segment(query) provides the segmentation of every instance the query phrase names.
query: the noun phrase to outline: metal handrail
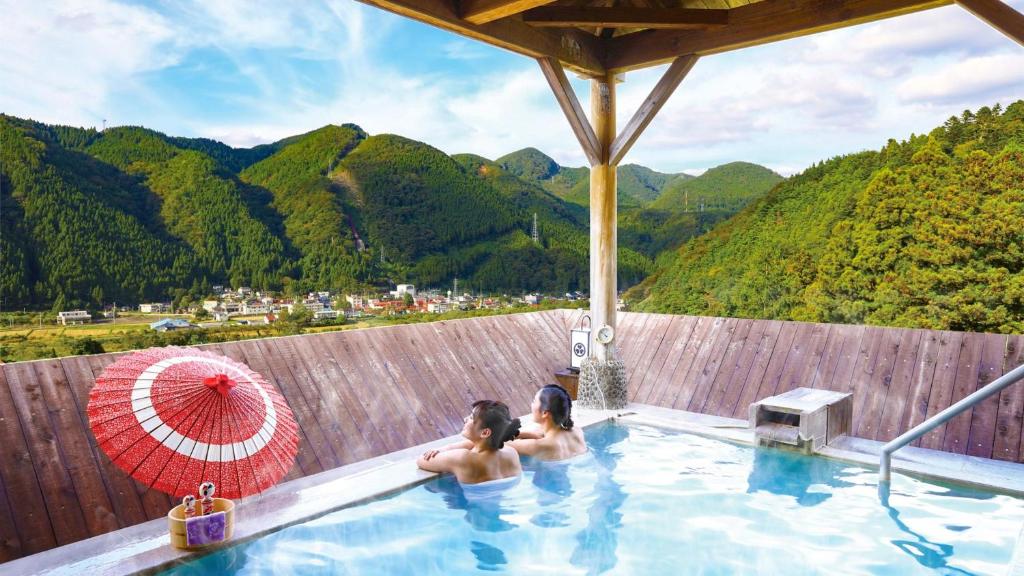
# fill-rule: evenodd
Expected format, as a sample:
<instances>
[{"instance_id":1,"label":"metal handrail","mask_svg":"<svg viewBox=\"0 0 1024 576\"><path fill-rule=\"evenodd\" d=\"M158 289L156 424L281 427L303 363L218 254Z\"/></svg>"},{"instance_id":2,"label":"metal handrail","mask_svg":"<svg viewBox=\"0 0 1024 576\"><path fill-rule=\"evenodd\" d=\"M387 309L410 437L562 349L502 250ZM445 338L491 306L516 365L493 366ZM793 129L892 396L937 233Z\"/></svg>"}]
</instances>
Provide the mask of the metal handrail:
<instances>
[{"instance_id":1,"label":"metal handrail","mask_svg":"<svg viewBox=\"0 0 1024 576\"><path fill-rule=\"evenodd\" d=\"M971 394L927 420L884 445L881 450L880 460L879 479L880 484L890 482L890 467L892 453L919 438L928 432L996 393L1024 378L1024 363L984 387Z\"/></svg>"}]
</instances>

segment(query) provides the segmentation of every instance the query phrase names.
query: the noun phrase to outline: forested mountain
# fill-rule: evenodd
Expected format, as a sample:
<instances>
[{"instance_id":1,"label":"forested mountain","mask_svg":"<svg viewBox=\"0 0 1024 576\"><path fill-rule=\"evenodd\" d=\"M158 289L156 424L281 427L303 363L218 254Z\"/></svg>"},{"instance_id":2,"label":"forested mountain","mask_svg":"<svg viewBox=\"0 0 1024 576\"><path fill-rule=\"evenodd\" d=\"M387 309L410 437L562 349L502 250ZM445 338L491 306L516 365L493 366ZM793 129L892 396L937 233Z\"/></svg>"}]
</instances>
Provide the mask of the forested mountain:
<instances>
[{"instance_id":1,"label":"forested mountain","mask_svg":"<svg viewBox=\"0 0 1024 576\"><path fill-rule=\"evenodd\" d=\"M761 165L742 162L735 162L709 169L697 177L664 179L660 194L648 204L620 209L619 232L621 242L653 258L664 258L685 242L710 230L719 223L731 217L752 201L764 195L784 178ZM646 168L636 167L628 173L637 173ZM620 167L620 188L623 171Z\"/></svg>"},{"instance_id":2,"label":"forested mountain","mask_svg":"<svg viewBox=\"0 0 1024 576\"><path fill-rule=\"evenodd\" d=\"M639 310L1010 333L1024 332L1024 102L1019 100L1003 110L997 105L953 117L930 133L901 142L891 140L882 150L848 155L820 163L785 181L729 221L680 248L656 273L626 296Z\"/></svg>"},{"instance_id":3,"label":"forested mountain","mask_svg":"<svg viewBox=\"0 0 1024 576\"><path fill-rule=\"evenodd\" d=\"M533 148L526 148L499 158L494 162L510 173L547 190L559 198L584 206L589 206L589 169L584 167L578 168L562 167L551 158ZM694 179L688 174L666 174L657 172L645 167L632 164L628 164L619 167L617 174L618 201L620 208L645 205L658 197L669 183Z\"/></svg>"},{"instance_id":4,"label":"forested mountain","mask_svg":"<svg viewBox=\"0 0 1024 576\"><path fill-rule=\"evenodd\" d=\"M46 125L0 114L0 297L4 308L93 306L114 301L126 304L150 300L177 300L206 296L213 283L300 292L316 289L349 290L409 281L424 286L446 285L457 276L462 286L497 291L565 291L588 288L587 211L485 159L466 155L451 157L427 145L394 135L369 136L355 125L331 126L252 149L236 149L211 140L172 137L136 126L101 131ZM635 284L653 270L652 259L625 246L620 251L620 279L623 285ZM539 237L535 243L529 234L536 213Z\"/></svg>"}]
</instances>

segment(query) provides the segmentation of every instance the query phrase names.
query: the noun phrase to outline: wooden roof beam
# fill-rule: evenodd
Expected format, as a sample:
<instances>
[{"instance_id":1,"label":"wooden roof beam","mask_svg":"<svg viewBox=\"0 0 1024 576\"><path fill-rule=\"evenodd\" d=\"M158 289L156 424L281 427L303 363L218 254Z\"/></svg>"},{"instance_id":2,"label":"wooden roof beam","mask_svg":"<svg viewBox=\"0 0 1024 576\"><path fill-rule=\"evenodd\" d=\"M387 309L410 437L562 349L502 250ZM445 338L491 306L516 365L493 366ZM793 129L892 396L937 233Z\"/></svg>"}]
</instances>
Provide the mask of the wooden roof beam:
<instances>
[{"instance_id":1,"label":"wooden roof beam","mask_svg":"<svg viewBox=\"0 0 1024 576\"><path fill-rule=\"evenodd\" d=\"M609 165L618 165L641 134L695 64L699 57L694 55L689 55L676 58L672 64L634 115L612 143L609 158Z\"/></svg>"},{"instance_id":2,"label":"wooden roof beam","mask_svg":"<svg viewBox=\"0 0 1024 576\"><path fill-rule=\"evenodd\" d=\"M729 22L725 27L713 30L651 30L624 35L610 40L607 46L606 67L612 74L667 62L679 56L688 54L709 55L893 17L951 4L954 0L766 0L729 10Z\"/></svg>"},{"instance_id":3,"label":"wooden roof beam","mask_svg":"<svg viewBox=\"0 0 1024 576\"><path fill-rule=\"evenodd\" d=\"M1006 4L998 0L956 0L956 3L1018 43L1024 46L1024 15Z\"/></svg>"},{"instance_id":4,"label":"wooden roof beam","mask_svg":"<svg viewBox=\"0 0 1024 576\"><path fill-rule=\"evenodd\" d=\"M528 10L523 15L523 22L538 27L588 27L611 28L685 29L705 29L722 27L728 23L729 10L719 9L642 8L620 7L579 7L549 6Z\"/></svg>"},{"instance_id":5,"label":"wooden roof beam","mask_svg":"<svg viewBox=\"0 0 1024 576\"><path fill-rule=\"evenodd\" d=\"M359 0L364 3L477 40L534 58L549 57L557 59L566 67L585 76L592 77L604 76L604 49L602 40L581 30L545 30L532 27L515 18L508 18L484 24L476 25L463 20L451 0Z\"/></svg>"},{"instance_id":6,"label":"wooden roof beam","mask_svg":"<svg viewBox=\"0 0 1024 576\"><path fill-rule=\"evenodd\" d=\"M463 19L473 24L483 24L548 4L554 0L460 0L460 13Z\"/></svg>"},{"instance_id":7,"label":"wooden roof beam","mask_svg":"<svg viewBox=\"0 0 1024 576\"><path fill-rule=\"evenodd\" d=\"M601 164L603 159L603 153L595 132L588 120L559 62L553 58L538 58L538 63L569 123L591 165L595 166Z\"/></svg>"}]
</instances>

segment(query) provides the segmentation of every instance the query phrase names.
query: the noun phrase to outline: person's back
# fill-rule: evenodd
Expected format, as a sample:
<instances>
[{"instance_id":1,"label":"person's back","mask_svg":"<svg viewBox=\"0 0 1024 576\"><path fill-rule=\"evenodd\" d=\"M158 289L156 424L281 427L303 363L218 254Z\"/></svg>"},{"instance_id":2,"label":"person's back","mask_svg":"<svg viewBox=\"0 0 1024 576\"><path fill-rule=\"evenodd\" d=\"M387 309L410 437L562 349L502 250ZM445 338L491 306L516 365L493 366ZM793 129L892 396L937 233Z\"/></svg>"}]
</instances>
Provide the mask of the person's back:
<instances>
[{"instance_id":1,"label":"person's back","mask_svg":"<svg viewBox=\"0 0 1024 576\"><path fill-rule=\"evenodd\" d=\"M587 446L582 431L576 428L568 430L555 430L534 441L535 445L529 455L540 460L564 460L587 452ZM513 447L521 445L513 442ZM524 443L530 440L515 441Z\"/></svg>"},{"instance_id":2,"label":"person's back","mask_svg":"<svg viewBox=\"0 0 1024 576\"><path fill-rule=\"evenodd\" d=\"M522 471L518 453L508 445L499 450L479 451L475 449L466 450L463 465L454 473L461 484L472 484L508 478L520 475Z\"/></svg>"},{"instance_id":3,"label":"person's back","mask_svg":"<svg viewBox=\"0 0 1024 576\"><path fill-rule=\"evenodd\" d=\"M542 427L540 432L525 431L520 434L520 438L510 443L519 454L533 457L539 460L563 460L588 452L583 432L575 427L571 418L571 399L565 389L557 385L547 385L536 394L531 407L534 421Z\"/></svg>"},{"instance_id":4,"label":"person's back","mask_svg":"<svg viewBox=\"0 0 1024 576\"><path fill-rule=\"evenodd\" d=\"M504 444L518 435L520 426L519 419L511 419L507 405L500 402L483 400L473 403L473 413L466 418L462 434L466 441L447 446L440 450L430 450L418 459L418 467L433 472L452 472L461 484L475 484L518 476L522 473L518 452Z\"/></svg>"}]
</instances>

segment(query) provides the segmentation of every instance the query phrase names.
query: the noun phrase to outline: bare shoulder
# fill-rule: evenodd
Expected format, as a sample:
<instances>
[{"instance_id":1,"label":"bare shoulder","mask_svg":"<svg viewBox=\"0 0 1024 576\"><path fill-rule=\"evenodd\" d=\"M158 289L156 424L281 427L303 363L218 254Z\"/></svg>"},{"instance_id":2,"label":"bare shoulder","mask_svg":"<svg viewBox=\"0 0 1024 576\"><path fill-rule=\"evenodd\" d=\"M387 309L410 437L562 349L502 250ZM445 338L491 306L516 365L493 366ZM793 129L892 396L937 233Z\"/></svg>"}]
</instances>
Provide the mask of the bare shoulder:
<instances>
[{"instance_id":1,"label":"bare shoulder","mask_svg":"<svg viewBox=\"0 0 1024 576\"><path fill-rule=\"evenodd\" d=\"M430 460L421 455L417 461L418 467L425 470L439 473L450 472L454 472L465 464L470 455L470 451L463 448L457 448L437 453Z\"/></svg>"},{"instance_id":2,"label":"bare shoulder","mask_svg":"<svg viewBox=\"0 0 1024 576\"><path fill-rule=\"evenodd\" d=\"M543 449L543 438L539 439L518 439L506 442L506 446L510 446L512 448L520 455L533 456Z\"/></svg>"}]
</instances>

